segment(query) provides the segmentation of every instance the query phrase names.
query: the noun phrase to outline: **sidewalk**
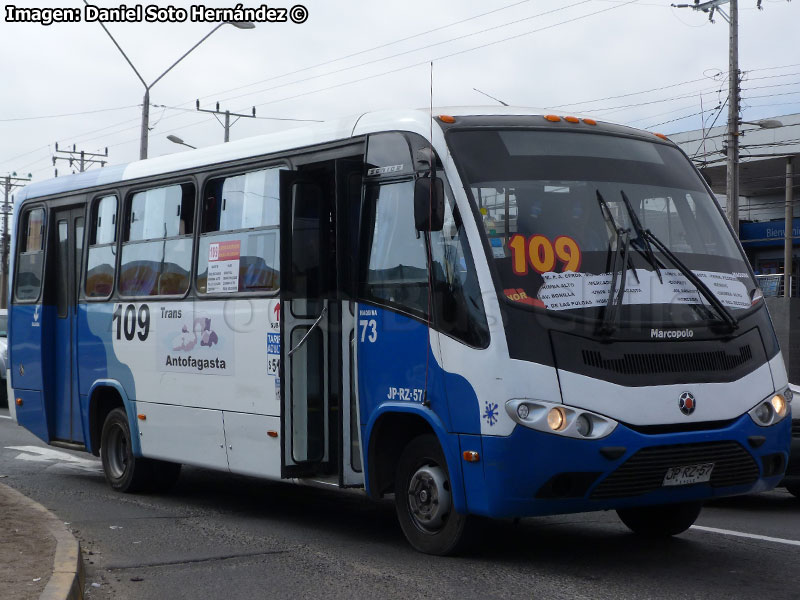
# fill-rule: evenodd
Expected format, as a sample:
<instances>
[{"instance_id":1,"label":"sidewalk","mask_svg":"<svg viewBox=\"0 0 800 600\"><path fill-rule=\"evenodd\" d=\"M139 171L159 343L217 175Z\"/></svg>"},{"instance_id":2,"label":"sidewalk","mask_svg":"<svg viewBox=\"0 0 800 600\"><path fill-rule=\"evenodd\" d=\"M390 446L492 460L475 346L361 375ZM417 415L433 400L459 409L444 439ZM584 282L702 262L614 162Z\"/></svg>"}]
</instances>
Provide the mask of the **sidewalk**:
<instances>
[{"instance_id":1,"label":"sidewalk","mask_svg":"<svg viewBox=\"0 0 800 600\"><path fill-rule=\"evenodd\" d=\"M84 575L79 543L62 522L41 505L0 482L0 587L3 599L24 600L77 600L83 597Z\"/></svg>"}]
</instances>

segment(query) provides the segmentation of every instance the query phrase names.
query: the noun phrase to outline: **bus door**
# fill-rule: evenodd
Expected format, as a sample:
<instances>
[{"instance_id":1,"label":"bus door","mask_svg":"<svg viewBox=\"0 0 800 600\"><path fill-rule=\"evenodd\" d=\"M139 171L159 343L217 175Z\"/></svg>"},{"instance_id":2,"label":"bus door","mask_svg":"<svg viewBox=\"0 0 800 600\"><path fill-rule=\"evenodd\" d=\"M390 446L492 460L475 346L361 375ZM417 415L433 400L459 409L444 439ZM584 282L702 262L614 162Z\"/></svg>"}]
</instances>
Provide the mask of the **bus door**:
<instances>
[{"instance_id":1,"label":"bus door","mask_svg":"<svg viewBox=\"0 0 800 600\"><path fill-rule=\"evenodd\" d=\"M356 330L358 263L358 245L361 208L361 195L364 166L363 158L348 158L336 160L336 226L337 230L336 245L339 296L341 300L341 332L338 342L341 348L341 387L340 468L340 486L362 486L364 482L360 434L360 417L358 407L358 395L356 354Z\"/></svg>"},{"instance_id":2,"label":"bus door","mask_svg":"<svg viewBox=\"0 0 800 600\"><path fill-rule=\"evenodd\" d=\"M282 397L281 401L282 437L282 477L299 477L320 474L330 459L329 408L330 404L329 309L329 294L331 243L332 195L321 182L296 171L281 171L281 320L282 358L281 363Z\"/></svg>"},{"instance_id":3,"label":"bus door","mask_svg":"<svg viewBox=\"0 0 800 600\"><path fill-rule=\"evenodd\" d=\"M53 252L48 252L50 264L46 274L45 289L50 301L54 301L56 308L54 335L52 342L52 378L53 384L48 402L53 412L53 438L57 440L84 443L78 392L76 346L77 336L77 303L84 232L84 207L75 208L55 209L53 217Z\"/></svg>"}]
</instances>

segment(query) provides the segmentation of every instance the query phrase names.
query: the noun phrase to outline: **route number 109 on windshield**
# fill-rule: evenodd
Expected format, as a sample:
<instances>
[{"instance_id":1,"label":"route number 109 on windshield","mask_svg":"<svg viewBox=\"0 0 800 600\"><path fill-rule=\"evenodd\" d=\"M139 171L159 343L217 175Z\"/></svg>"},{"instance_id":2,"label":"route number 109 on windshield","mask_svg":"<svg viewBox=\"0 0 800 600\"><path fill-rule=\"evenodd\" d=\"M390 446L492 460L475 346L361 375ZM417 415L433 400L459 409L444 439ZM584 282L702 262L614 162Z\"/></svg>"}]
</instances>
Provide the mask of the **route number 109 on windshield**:
<instances>
[{"instance_id":1,"label":"route number 109 on windshield","mask_svg":"<svg viewBox=\"0 0 800 600\"><path fill-rule=\"evenodd\" d=\"M528 274L530 267L538 273L552 272L558 262L563 264L562 272L579 270L581 262L581 251L576 241L568 236L557 236L553 242L547 237L538 234L528 237L516 233L509 241L513 273L519 276L524 276Z\"/></svg>"}]
</instances>

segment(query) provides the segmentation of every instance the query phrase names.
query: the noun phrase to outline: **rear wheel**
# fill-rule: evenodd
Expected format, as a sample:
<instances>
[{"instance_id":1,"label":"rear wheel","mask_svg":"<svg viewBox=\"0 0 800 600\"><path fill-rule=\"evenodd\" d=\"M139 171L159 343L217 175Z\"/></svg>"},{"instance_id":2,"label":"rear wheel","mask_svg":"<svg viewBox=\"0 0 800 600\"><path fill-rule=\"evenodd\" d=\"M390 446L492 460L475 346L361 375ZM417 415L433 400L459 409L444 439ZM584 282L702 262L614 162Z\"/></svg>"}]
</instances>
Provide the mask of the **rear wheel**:
<instances>
[{"instance_id":1,"label":"rear wheel","mask_svg":"<svg viewBox=\"0 0 800 600\"><path fill-rule=\"evenodd\" d=\"M621 509L617 510L617 514L624 524L634 533L648 537L667 537L676 535L685 531L694 524L702 509L702 503L682 503L657 506Z\"/></svg>"},{"instance_id":2,"label":"rear wheel","mask_svg":"<svg viewBox=\"0 0 800 600\"><path fill-rule=\"evenodd\" d=\"M450 479L445 458L435 435L422 435L411 441L401 455L396 474L395 485L395 501L398 518L403 532L413 547L424 553L436 555L448 555L463 550L468 542L468 529L474 529L474 524L468 516L457 513L453 508Z\"/></svg>"},{"instance_id":3,"label":"rear wheel","mask_svg":"<svg viewBox=\"0 0 800 600\"><path fill-rule=\"evenodd\" d=\"M791 483L793 484L788 484L786 485L786 489L793 495L798 498L800 498L800 483Z\"/></svg>"},{"instance_id":4,"label":"rear wheel","mask_svg":"<svg viewBox=\"0 0 800 600\"><path fill-rule=\"evenodd\" d=\"M126 413L121 407L111 411L106 418L101 435L101 457L106 480L113 489L123 492L135 492L144 490L149 482L152 474L152 466L147 459L138 458L133 455L131 443L131 434Z\"/></svg>"}]
</instances>

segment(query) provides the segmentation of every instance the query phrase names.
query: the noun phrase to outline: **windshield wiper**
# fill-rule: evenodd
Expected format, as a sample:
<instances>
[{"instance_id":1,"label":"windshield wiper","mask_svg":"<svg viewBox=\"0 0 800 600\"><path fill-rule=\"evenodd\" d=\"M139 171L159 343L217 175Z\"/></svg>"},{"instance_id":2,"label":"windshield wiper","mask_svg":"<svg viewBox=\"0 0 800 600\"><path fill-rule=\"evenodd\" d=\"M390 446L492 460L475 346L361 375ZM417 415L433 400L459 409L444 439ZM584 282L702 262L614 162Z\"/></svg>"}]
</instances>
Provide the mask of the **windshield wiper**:
<instances>
[{"instance_id":1,"label":"windshield wiper","mask_svg":"<svg viewBox=\"0 0 800 600\"><path fill-rule=\"evenodd\" d=\"M631 239L629 229L620 227L616 222L610 209L600 191L596 190L597 197L604 219L616 234L616 246L611 267L612 278L610 286L608 299L603 313L603 317L599 327L599 332L604 335L610 335L615 329L619 307L622 303L624 295L628 268L632 270L639 285L639 278L630 258L629 251ZM618 278L617 265L620 258L622 259L622 266L619 284L619 288L616 287Z\"/></svg>"},{"instance_id":2,"label":"windshield wiper","mask_svg":"<svg viewBox=\"0 0 800 600\"><path fill-rule=\"evenodd\" d=\"M651 244L655 245L661 253L669 259L708 301L724 322L732 329L738 328L738 321L710 289L694 272L672 253L662 241L650 230L643 228L625 192L621 190L621 196L628 212L631 223L636 231L649 261L656 271L661 283L663 282L658 266L659 261L653 252Z\"/></svg>"},{"instance_id":3,"label":"windshield wiper","mask_svg":"<svg viewBox=\"0 0 800 600\"><path fill-rule=\"evenodd\" d=\"M648 261L656 272L660 283L664 284L658 264L658 262L654 254L648 237L644 229L627 196L624 191L621 191L621 195L629 216L632 225L637 235L637 239L642 245Z\"/></svg>"},{"instance_id":4,"label":"windshield wiper","mask_svg":"<svg viewBox=\"0 0 800 600\"><path fill-rule=\"evenodd\" d=\"M667 248L659 238L648 229L643 230L647 239L654 244L661 253L668 258L673 265L679 269L682 273L706 299L715 310L723 321L732 329L738 328L738 320L730 311L716 296L713 292L692 270Z\"/></svg>"}]
</instances>

